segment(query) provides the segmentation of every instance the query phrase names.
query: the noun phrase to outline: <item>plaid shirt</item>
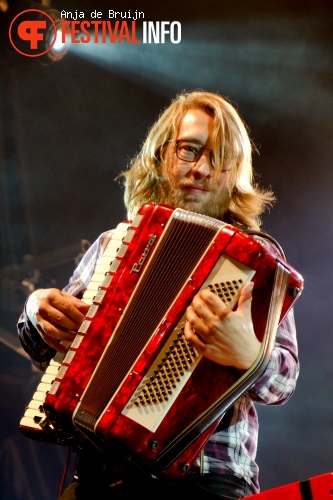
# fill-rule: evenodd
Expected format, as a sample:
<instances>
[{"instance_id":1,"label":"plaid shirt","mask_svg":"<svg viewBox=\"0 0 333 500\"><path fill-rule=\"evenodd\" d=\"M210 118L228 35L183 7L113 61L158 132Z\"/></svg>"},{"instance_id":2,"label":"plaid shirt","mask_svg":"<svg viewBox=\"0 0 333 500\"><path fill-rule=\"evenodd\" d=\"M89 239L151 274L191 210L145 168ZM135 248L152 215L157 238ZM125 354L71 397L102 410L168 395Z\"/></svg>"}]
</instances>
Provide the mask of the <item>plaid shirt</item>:
<instances>
[{"instance_id":1,"label":"plaid shirt","mask_svg":"<svg viewBox=\"0 0 333 500\"><path fill-rule=\"evenodd\" d=\"M213 472L223 474L230 474L243 479L250 485L255 493L259 492L258 471L258 466L255 461L256 457L258 436L258 419L254 403L276 405L285 403L292 395L294 391L299 372L298 352L293 310L290 310L278 328L275 344L267 367L264 372L251 388L241 396L223 417L216 431L210 438L204 449L203 472ZM97 264L113 232L105 232L98 238L84 255L64 291L77 297L81 298L95 270ZM18 322L18 329L19 337L24 348L29 354L35 365L44 371L55 352L42 339L30 321L25 308Z\"/></svg>"}]
</instances>

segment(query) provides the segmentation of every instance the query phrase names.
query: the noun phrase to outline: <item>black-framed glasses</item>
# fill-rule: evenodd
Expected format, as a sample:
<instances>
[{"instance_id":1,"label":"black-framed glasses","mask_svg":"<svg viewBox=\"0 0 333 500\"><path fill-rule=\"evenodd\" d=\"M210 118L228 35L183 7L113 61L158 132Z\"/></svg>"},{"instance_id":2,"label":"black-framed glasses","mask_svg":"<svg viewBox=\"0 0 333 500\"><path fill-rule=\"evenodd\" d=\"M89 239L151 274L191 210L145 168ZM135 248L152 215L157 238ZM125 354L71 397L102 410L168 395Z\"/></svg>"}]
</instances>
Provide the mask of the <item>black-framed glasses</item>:
<instances>
[{"instance_id":1,"label":"black-framed glasses","mask_svg":"<svg viewBox=\"0 0 333 500\"><path fill-rule=\"evenodd\" d=\"M192 142L184 140L176 140L176 154L179 159L188 162L197 162L200 158L205 150L210 151L210 162L213 169L215 166L215 160L212 149L203 147L203 146L197 143Z\"/></svg>"}]
</instances>

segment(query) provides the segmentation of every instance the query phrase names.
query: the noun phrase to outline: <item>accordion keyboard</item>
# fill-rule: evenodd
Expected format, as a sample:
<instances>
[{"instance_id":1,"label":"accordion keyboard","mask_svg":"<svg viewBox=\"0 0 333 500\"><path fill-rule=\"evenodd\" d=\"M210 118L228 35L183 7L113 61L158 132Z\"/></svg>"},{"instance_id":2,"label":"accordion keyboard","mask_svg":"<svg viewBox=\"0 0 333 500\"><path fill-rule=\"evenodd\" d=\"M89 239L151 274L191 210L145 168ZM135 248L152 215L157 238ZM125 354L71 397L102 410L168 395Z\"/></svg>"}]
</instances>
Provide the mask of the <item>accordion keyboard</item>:
<instances>
[{"instance_id":1,"label":"accordion keyboard","mask_svg":"<svg viewBox=\"0 0 333 500\"><path fill-rule=\"evenodd\" d=\"M43 403L46 395L50 390L64 359L65 355L58 352L51 360L45 372L42 376L39 384L30 402L25 408L25 412L20 422L20 427L22 431L35 432L43 432L43 428L40 424L45 416L43 407ZM97 266L94 274L83 296L82 300L88 304L91 305L99 287L105 277L105 275L109 270L113 260L118 256L124 239L128 232L132 231L129 227L129 223L122 222L118 225L113 233L104 253ZM70 343L67 343L66 347L70 347Z\"/></svg>"}]
</instances>

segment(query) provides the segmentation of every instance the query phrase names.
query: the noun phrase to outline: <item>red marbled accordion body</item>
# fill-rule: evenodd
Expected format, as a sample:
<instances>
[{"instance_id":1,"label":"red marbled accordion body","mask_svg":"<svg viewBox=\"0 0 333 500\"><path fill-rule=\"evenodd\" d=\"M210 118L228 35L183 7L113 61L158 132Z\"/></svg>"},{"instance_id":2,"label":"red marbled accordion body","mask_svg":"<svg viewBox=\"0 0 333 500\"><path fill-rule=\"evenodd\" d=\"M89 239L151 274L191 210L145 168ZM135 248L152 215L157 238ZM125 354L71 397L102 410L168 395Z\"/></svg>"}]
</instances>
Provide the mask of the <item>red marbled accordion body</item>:
<instances>
[{"instance_id":1,"label":"red marbled accordion body","mask_svg":"<svg viewBox=\"0 0 333 500\"><path fill-rule=\"evenodd\" d=\"M192 241L182 241L186 236L187 219L175 228L176 236L165 237L169 220L174 217L174 209L161 205L147 204L140 209L142 219L124 254L100 303L78 347L71 347L74 357L64 361L65 374L60 376L58 389L46 395L44 408L50 422L64 440L73 434L74 427L98 445L115 448L135 462L155 472L174 477L184 474L188 467L182 468L183 462L192 465L200 450L214 430L223 414L200 433L186 449L177 455L171 464L161 470L155 461L161 451L209 407L241 379L242 374L234 368L221 366L201 357L178 395L161 420L145 427L125 414L124 409L135 405L130 402L160 352L165 349L171 334L176 328L193 297L203 285L221 256L256 272L250 279L255 283L252 306L255 331L260 341L264 335L277 261L282 261L290 273L289 285L283 304L280 321L295 302L294 290L303 291L303 278L273 250L258 239L232 226L218 222L217 229L208 228L208 234L191 235ZM140 405L138 413L144 415L148 406L144 398ZM182 277L183 267L180 261L189 258L190 262ZM202 249L192 263L192 255L201 243ZM169 403L156 403L156 409ZM145 393L149 383L140 391Z\"/></svg>"}]
</instances>

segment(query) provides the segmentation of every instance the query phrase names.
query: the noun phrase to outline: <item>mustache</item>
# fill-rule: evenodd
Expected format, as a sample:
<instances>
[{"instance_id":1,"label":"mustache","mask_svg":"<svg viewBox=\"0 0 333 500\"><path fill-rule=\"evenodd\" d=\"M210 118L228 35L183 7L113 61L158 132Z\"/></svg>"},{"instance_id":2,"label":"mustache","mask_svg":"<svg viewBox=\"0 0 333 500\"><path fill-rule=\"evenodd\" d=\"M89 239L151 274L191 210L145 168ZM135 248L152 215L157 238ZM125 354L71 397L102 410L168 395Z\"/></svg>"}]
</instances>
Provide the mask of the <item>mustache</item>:
<instances>
[{"instance_id":1,"label":"mustache","mask_svg":"<svg viewBox=\"0 0 333 500\"><path fill-rule=\"evenodd\" d=\"M204 179L199 181L194 182L188 181L182 181L179 183L179 187L182 189L191 188L197 188L205 190L212 190L212 186L210 182Z\"/></svg>"}]
</instances>

